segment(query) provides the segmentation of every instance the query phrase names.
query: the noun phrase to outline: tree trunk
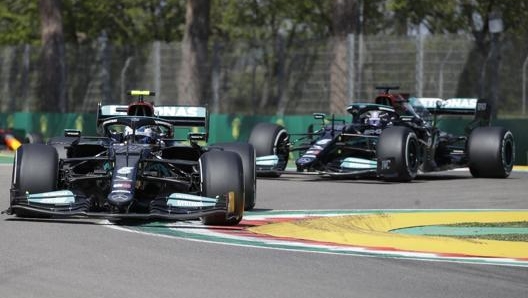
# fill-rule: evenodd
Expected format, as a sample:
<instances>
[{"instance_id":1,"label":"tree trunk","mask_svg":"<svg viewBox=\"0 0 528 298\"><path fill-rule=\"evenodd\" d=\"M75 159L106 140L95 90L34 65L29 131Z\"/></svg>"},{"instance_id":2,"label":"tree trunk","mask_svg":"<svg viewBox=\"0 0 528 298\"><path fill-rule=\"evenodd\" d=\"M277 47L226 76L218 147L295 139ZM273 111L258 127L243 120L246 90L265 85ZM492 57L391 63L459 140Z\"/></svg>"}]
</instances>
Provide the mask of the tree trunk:
<instances>
[{"instance_id":1,"label":"tree trunk","mask_svg":"<svg viewBox=\"0 0 528 298\"><path fill-rule=\"evenodd\" d=\"M62 20L60 9L60 0L40 0L39 5L39 10L41 22L41 38L42 42L41 65L41 70L39 92L41 100L38 105L40 111L47 112L67 112L66 81L65 50L63 33Z\"/></svg>"},{"instance_id":2,"label":"tree trunk","mask_svg":"<svg viewBox=\"0 0 528 298\"><path fill-rule=\"evenodd\" d=\"M210 0L187 0L185 33L182 44L182 57L181 66L178 77L178 104L200 105L207 103L206 96L209 79L208 62L208 50L207 50L209 30Z\"/></svg>"},{"instance_id":3,"label":"tree trunk","mask_svg":"<svg viewBox=\"0 0 528 298\"><path fill-rule=\"evenodd\" d=\"M333 37L332 51L333 53L330 68L330 113L343 113L350 99L347 96L347 35L355 32L358 16L357 0L333 0L332 7L332 27Z\"/></svg>"}]
</instances>

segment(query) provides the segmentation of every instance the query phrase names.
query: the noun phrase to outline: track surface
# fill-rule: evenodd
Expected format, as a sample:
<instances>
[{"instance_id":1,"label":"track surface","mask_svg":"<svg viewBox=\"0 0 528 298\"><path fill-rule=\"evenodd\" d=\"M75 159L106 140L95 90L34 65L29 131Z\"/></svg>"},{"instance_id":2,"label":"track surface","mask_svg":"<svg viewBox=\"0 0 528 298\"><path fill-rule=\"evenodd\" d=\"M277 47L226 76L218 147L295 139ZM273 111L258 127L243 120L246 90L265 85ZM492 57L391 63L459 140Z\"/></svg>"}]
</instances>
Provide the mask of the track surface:
<instances>
[{"instance_id":1,"label":"track surface","mask_svg":"<svg viewBox=\"0 0 528 298\"><path fill-rule=\"evenodd\" d=\"M528 292L528 268L405 260L296 252L216 244L130 233L108 228L97 221L86 220L64 221L26 221L0 215L0 297L18 297L206 297L443 297L525 297ZM450 172L439 175L422 176L414 182L406 184L390 184L371 180L335 181L303 176L290 176L274 180L258 180L257 210L343 209L528 209L528 173L515 173L507 180L471 179L468 172ZM0 166L1 210L7 209L11 166Z\"/></svg>"}]
</instances>

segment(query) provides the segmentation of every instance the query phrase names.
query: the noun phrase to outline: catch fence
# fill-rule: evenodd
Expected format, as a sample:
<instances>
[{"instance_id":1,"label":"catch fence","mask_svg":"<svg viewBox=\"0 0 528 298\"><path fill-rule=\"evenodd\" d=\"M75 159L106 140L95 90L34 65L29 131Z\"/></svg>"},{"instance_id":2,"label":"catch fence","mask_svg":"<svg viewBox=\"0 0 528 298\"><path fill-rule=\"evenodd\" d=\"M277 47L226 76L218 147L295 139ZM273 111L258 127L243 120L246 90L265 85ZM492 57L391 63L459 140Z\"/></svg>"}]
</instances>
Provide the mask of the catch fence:
<instances>
[{"instance_id":1,"label":"catch fence","mask_svg":"<svg viewBox=\"0 0 528 298\"><path fill-rule=\"evenodd\" d=\"M503 37L500 42L500 58L499 81L486 79L489 74L489 57L480 54L470 36L461 35L447 36L350 36L345 39L307 40L287 40L280 36L273 40L261 41L210 42L208 60L200 62L210 75L206 79L207 94L199 103L208 105L212 113L254 115L258 114L281 115L310 114L314 112L339 113L349 103L369 100L376 94L375 85L398 85L401 92L407 92L415 96L444 98L488 96L490 86L499 88L498 107L502 114L526 115L526 84L527 50L526 41L513 37ZM181 93L178 77L182 58L181 44L156 42L140 46L116 46L103 39L90 44L80 45L66 45L66 88L68 112L79 113L95 112L98 102L126 103L125 91L131 89L149 89L158 92L154 102L161 104L178 104ZM0 46L0 112L18 111L33 112L39 101L40 47L28 45Z\"/></svg>"}]
</instances>

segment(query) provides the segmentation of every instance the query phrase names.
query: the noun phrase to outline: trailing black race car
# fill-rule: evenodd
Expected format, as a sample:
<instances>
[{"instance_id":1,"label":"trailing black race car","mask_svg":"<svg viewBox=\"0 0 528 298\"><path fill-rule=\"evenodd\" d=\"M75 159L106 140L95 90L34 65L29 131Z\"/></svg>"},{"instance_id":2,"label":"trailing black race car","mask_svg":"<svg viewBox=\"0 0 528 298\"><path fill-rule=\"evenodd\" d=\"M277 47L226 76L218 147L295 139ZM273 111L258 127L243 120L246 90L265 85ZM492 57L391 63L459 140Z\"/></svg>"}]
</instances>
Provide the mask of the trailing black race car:
<instances>
[{"instance_id":1,"label":"trailing black race car","mask_svg":"<svg viewBox=\"0 0 528 298\"><path fill-rule=\"evenodd\" d=\"M244 211L253 208L255 204L255 153L252 145L242 142L219 144L207 147L198 144L208 141L208 113L205 107L185 106L156 106L143 100L144 96L155 95L148 91L131 91L129 95L138 96L138 100L129 105L99 105L97 119L99 136L82 136L80 131L66 130L64 136L52 138L45 144L24 144L16 152L14 163L10 196L10 206L6 213L24 217L88 217L114 219L149 219L182 220L202 218L203 223L211 225L234 225L240 222ZM184 127L201 127L200 132L189 133L187 139L175 139L173 130Z\"/></svg>"},{"instance_id":2,"label":"trailing black race car","mask_svg":"<svg viewBox=\"0 0 528 298\"><path fill-rule=\"evenodd\" d=\"M43 143L43 136L39 133L27 133L23 130L19 129L6 128L8 129L0 128L0 150L4 148L11 150L15 150L19 147L24 143Z\"/></svg>"},{"instance_id":3,"label":"trailing black race car","mask_svg":"<svg viewBox=\"0 0 528 298\"><path fill-rule=\"evenodd\" d=\"M321 129L299 134L289 134L283 126L269 123L259 123L251 130L249 141L255 148L257 156L256 163L258 176L277 177L286 172L289 158L296 153L295 164L297 173L316 173L324 176L352 178L371 176L390 181L410 181L415 178L418 172L440 171L468 166L473 177L494 178L507 178L512 170L515 157L514 137L510 131L501 127L490 127L490 107L486 102L475 99L458 98L445 100L432 98L410 98L408 94L391 93L390 90L398 87L379 87L384 90L375 98L374 103L354 103L346 109L352 116L351 120L336 119L333 115L329 120L323 113L315 113L313 118L321 120ZM438 115L473 115L462 135L453 135L440 130L437 126Z\"/></svg>"}]
</instances>

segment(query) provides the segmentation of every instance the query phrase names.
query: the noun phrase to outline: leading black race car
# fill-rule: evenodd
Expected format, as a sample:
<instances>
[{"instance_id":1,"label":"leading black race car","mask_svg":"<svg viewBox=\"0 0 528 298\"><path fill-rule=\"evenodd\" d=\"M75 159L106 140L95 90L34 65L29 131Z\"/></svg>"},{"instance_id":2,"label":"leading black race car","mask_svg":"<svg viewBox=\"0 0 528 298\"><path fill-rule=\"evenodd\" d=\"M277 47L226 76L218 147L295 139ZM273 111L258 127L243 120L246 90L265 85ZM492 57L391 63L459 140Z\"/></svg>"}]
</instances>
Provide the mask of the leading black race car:
<instances>
[{"instance_id":1,"label":"leading black race car","mask_svg":"<svg viewBox=\"0 0 528 298\"><path fill-rule=\"evenodd\" d=\"M374 103L354 103L346 109L352 116L351 120L336 119L333 115L329 120L323 113L315 113L313 118L321 120L321 128L315 131L310 128L307 133L291 134L282 126L269 123L258 123L251 132L249 141L255 148L257 155L256 167L259 176L277 177L285 173L290 157L296 153L295 162L296 173L314 173L335 178L377 177L389 181L410 181L415 178L418 172L432 172L464 167L468 167L473 177L498 178L507 178L512 170L515 157L514 137L510 131L501 127L490 127L490 107L486 102L475 99L458 98L445 100L432 98L412 98L407 94L390 93L390 90L398 87L380 87L384 90L375 98ZM438 115L472 115L473 119L468 124L463 134L455 135L442 131L437 126Z\"/></svg>"},{"instance_id":2,"label":"leading black race car","mask_svg":"<svg viewBox=\"0 0 528 298\"><path fill-rule=\"evenodd\" d=\"M66 130L64 136L51 138L47 144L24 144L16 152L13 169L10 205L6 213L24 217L89 217L113 219L150 219L183 220L201 218L206 225L234 225L239 223L245 211L255 206L255 154L252 145L240 142L219 144L207 147L199 144L207 141L208 113L205 107L187 106L156 106L143 100L144 96L155 95L148 91L131 91L130 95L139 96L138 100L129 105L99 105L97 119L100 136L82 136L80 131ZM187 139L174 139L174 129L179 128L202 127L201 131L189 133Z\"/></svg>"}]
</instances>

